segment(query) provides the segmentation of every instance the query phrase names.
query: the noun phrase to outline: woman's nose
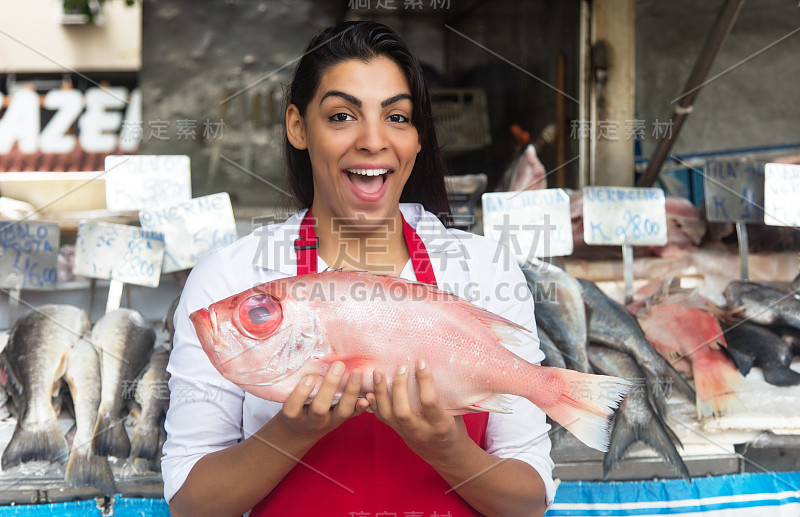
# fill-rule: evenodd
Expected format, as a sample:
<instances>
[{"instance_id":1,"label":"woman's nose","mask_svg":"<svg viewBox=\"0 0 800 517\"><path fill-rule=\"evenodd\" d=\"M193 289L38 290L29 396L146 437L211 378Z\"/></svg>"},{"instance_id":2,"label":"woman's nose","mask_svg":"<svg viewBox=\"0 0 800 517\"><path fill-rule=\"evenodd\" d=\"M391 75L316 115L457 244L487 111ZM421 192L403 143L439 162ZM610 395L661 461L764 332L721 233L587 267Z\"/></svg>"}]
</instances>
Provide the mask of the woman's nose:
<instances>
[{"instance_id":1,"label":"woman's nose","mask_svg":"<svg viewBox=\"0 0 800 517\"><path fill-rule=\"evenodd\" d=\"M355 143L358 150L362 150L374 153L387 148L387 140L384 126L378 121L365 120L360 124L358 136Z\"/></svg>"}]
</instances>

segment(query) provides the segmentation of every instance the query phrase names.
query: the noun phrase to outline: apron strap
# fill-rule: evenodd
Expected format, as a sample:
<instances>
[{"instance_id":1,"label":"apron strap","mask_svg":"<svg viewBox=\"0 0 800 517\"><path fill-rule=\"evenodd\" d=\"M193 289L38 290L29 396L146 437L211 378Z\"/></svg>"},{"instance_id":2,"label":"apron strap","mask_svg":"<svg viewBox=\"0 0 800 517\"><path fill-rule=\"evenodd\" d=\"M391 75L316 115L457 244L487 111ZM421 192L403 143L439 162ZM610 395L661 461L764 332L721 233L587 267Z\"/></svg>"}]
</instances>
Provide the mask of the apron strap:
<instances>
[{"instance_id":1,"label":"apron strap","mask_svg":"<svg viewBox=\"0 0 800 517\"><path fill-rule=\"evenodd\" d=\"M314 223L312 214L310 207L301 224L299 231L299 237L294 241L294 245L297 261L297 275L316 273L318 268L317 264L319 240L315 235Z\"/></svg>"},{"instance_id":2,"label":"apron strap","mask_svg":"<svg viewBox=\"0 0 800 517\"><path fill-rule=\"evenodd\" d=\"M311 209L310 207L302 222L299 231L299 236L294 242L297 260L297 275L316 273L318 268L317 264L319 240L315 235L315 229ZM421 238L401 214L404 237L411 259L413 269L418 282L425 283L430 285L437 286L437 282L427 250Z\"/></svg>"}]
</instances>

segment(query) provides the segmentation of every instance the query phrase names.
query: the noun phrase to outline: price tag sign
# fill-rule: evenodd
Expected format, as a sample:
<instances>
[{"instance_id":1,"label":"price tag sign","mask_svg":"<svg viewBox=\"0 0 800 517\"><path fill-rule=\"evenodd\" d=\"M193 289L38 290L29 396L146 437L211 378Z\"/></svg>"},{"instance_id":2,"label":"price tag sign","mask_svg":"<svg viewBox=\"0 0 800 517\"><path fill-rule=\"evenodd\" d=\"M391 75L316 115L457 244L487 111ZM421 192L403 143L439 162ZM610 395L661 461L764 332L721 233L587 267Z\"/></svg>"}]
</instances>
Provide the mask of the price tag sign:
<instances>
[{"instance_id":1,"label":"price tag sign","mask_svg":"<svg viewBox=\"0 0 800 517\"><path fill-rule=\"evenodd\" d=\"M573 253L573 246L570 216L569 196L561 189L489 193L482 194L483 231L485 236L505 244L518 260L524 261L536 257L564 256Z\"/></svg>"},{"instance_id":2,"label":"price tag sign","mask_svg":"<svg viewBox=\"0 0 800 517\"><path fill-rule=\"evenodd\" d=\"M168 273L193 267L203 253L211 249L232 243L237 237L235 222L230 199L228 193L218 193L167 206L141 210L139 215L142 228L158 231L164 234L166 247L162 272Z\"/></svg>"},{"instance_id":3,"label":"price tag sign","mask_svg":"<svg viewBox=\"0 0 800 517\"><path fill-rule=\"evenodd\" d=\"M116 280L126 283L154 287L159 285L164 253L164 237L161 233L136 227L102 222L84 221L79 226L75 252L74 274L101 279Z\"/></svg>"},{"instance_id":4,"label":"price tag sign","mask_svg":"<svg viewBox=\"0 0 800 517\"><path fill-rule=\"evenodd\" d=\"M190 160L187 155L109 155L105 160L106 207L110 210L128 211L173 204L191 199L191 183Z\"/></svg>"},{"instance_id":5,"label":"price tag sign","mask_svg":"<svg viewBox=\"0 0 800 517\"><path fill-rule=\"evenodd\" d=\"M764 193L764 181L765 173L763 164L748 162L715 161L708 161L705 168L704 179L705 200L707 219L713 222L740 222L761 223L763 219Z\"/></svg>"},{"instance_id":6,"label":"price tag sign","mask_svg":"<svg viewBox=\"0 0 800 517\"><path fill-rule=\"evenodd\" d=\"M23 289L46 290L55 288L57 280L57 261L60 233L59 224L22 221L0 221L0 287L7 289L19 288Z\"/></svg>"},{"instance_id":7,"label":"price tag sign","mask_svg":"<svg viewBox=\"0 0 800 517\"><path fill-rule=\"evenodd\" d=\"M764 218L764 223L768 225L783 226L800 226L800 165L769 163L765 167Z\"/></svg>"},{"instance_id":8,"label":"price tag sign","mask_svg":"<svg viewBox=\"0 0 800 517\"><path fill-rule=\"evenodd\" d=\"M583 208L584 230L584 239L587 245L664 246L667 241L667 230L664 193L661 189L653 188L619 187L585 187Z\"/></svg>"}]
</instances>

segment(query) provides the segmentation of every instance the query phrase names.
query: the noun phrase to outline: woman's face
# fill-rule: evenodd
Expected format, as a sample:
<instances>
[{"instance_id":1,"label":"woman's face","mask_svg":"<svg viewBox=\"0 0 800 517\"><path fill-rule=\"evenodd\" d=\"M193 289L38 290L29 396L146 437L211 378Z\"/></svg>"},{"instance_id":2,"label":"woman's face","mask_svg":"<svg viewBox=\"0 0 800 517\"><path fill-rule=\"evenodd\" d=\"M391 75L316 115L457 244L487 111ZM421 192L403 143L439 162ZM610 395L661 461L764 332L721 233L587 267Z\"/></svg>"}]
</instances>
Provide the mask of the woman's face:
<instances>
[{"instance_id":1,"label":"woman's face","mask_svg":"<svg viewBox=\"0 0 800 517\"><path fill-rule=\"evenodd\" d=\"M322 77L316 93L306 109L305 117L301 117L293 105L287 111L287 133L291 144L297 149L308 149L313 171L314 193L313 207L315 216L377 222L397 215L400 196L421 148L417 130L411 122L412 104L409 85L397 64L387 57L376 57L367 62L355 59L342 62L328 70Z\"/></svg>"}]
</instances>

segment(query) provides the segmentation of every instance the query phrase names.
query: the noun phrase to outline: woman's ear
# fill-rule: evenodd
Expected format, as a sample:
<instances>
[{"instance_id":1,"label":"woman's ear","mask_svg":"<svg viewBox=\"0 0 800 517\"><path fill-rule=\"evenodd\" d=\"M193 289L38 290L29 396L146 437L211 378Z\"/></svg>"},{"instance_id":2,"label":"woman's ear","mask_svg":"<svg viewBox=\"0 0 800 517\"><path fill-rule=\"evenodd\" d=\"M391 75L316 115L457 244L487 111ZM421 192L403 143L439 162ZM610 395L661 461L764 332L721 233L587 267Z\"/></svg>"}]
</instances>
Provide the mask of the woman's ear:
<instances>
[{"instance_id":1,"label":"woman's ear","mask_svg":"<svg viewBox=\"0 0 800 517\"><path fill-rule=\"evenodd\" d=\"M292 104L287 108L285 118L287 137L292 146L299 150L307 149L306 136L304 122L303 118L296 105Z\"/></svg>"}]
</instances>

